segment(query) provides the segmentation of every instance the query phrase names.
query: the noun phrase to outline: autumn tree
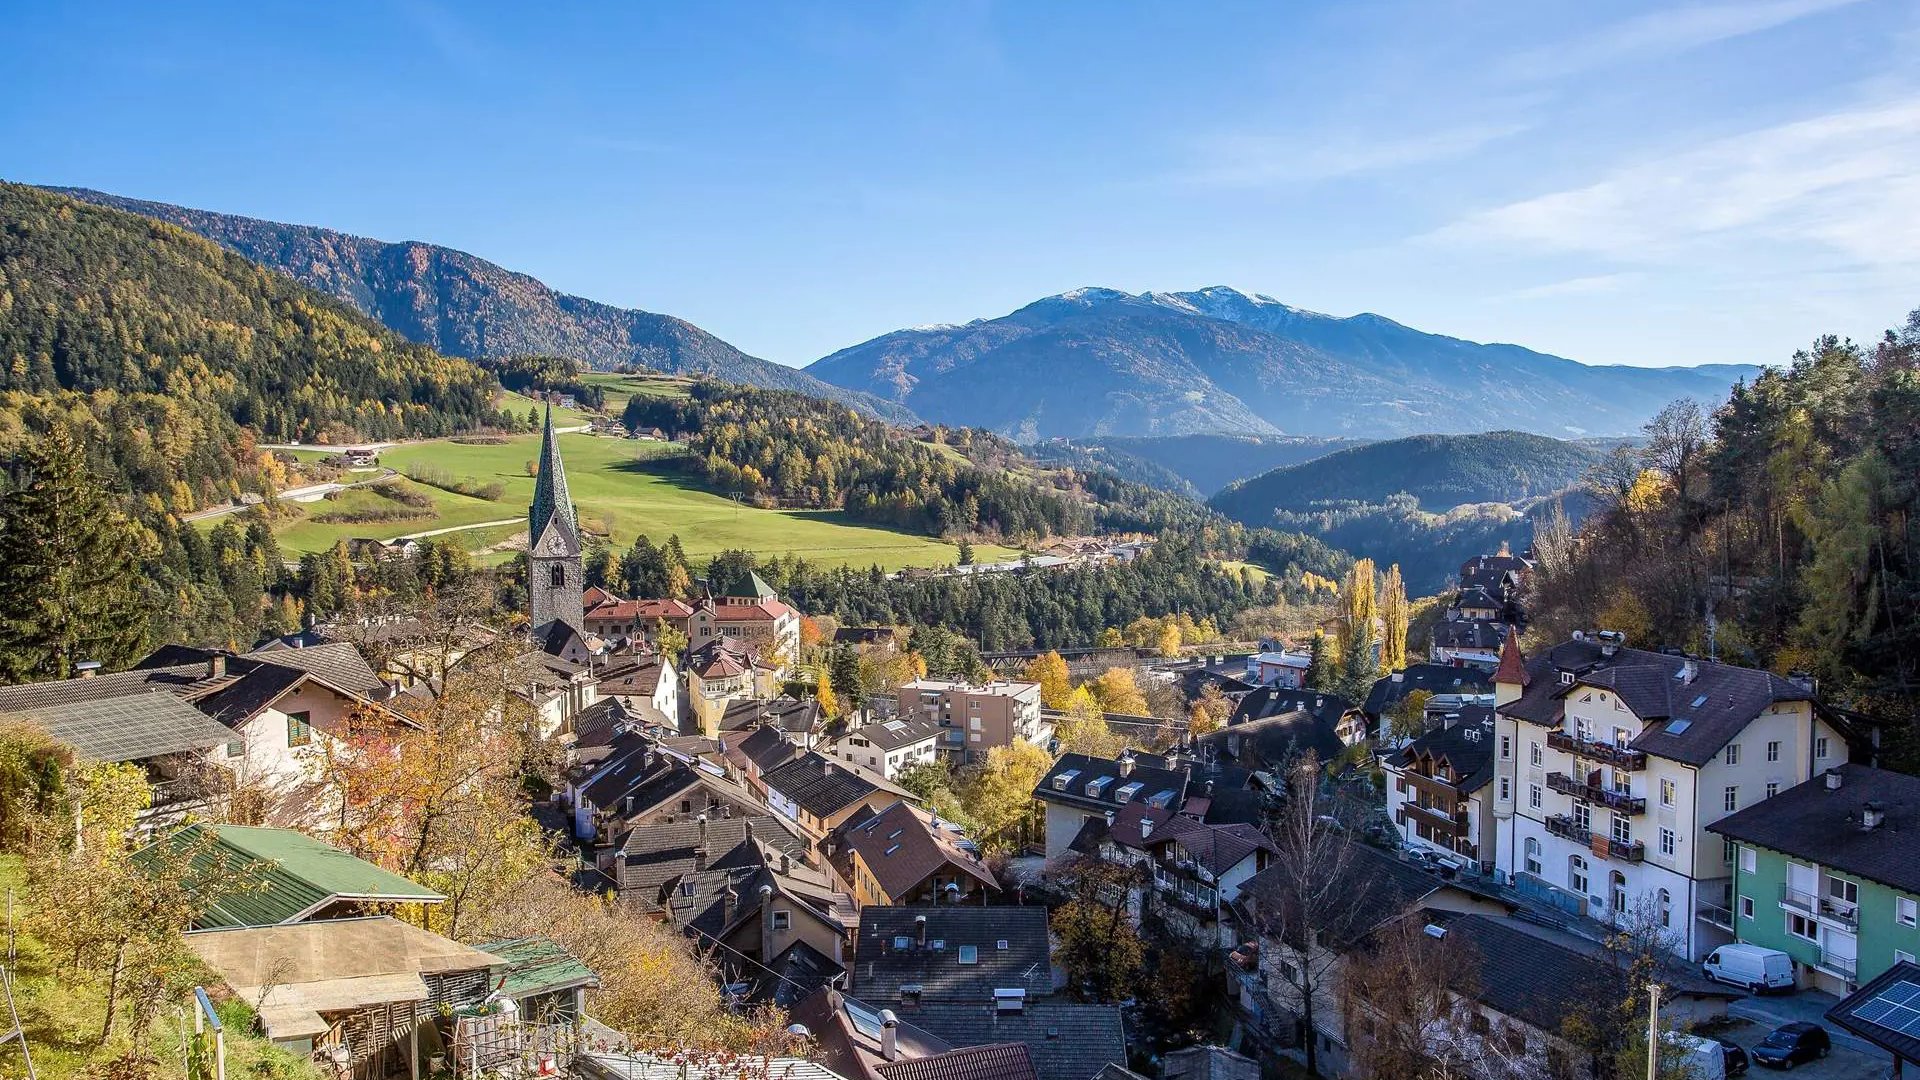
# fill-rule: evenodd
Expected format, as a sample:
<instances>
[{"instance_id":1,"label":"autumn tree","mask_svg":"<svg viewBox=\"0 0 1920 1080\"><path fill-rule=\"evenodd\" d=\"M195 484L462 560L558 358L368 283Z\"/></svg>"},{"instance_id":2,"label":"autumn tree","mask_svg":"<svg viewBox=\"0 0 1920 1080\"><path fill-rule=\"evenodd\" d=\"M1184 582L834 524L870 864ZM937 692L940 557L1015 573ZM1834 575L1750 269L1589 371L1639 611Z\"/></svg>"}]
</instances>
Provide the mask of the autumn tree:
<instances>
[{"instance_id":1,"label":"autumn tree","mask_svg":"<svg viewBox=\"0 0 1920 1080\"><path fill-rule=\"evenodd\" d=\"M1024 840L1026 830L1034 812L1033 791L1051 766L1051 758L1045 750L1024 740L1014 740L1010 745L991 747L983 761L968 767L963 774L959 790L962 805L980 828L976 837L988 852L1002 853L1016 850Z\"/></svg>"},{"instance_id":2,"label":"autumn tree","mask_svg":"<svg viewBox=\"0 0 1920 1080\"><path fill-rule=\"evenodd\" d=\"M1474 946L1456 933L1428 934L1424 919L1412 912L1377 930L1349 952L1340 971L1338 999L1347 1035L1350 1070L1357 1075L1427 1080L1521 1080L1540 1075L1546 1061L1527 1052L1525 1035L1515 1041L1503 1023L1482 1022L1477 1014L1478 972L1483 961Z\"/></svg>"},{"instance_id":3,"label":"autumn tree","mask_svg":"<svg viewBox=\"0 0 1920 1080\"><path fill-rule=\"evenodd\" d=\"M1070 671L1064 658L1056 651L1050 650L1028 662L1022 669L1021 679L1040 685L1042 706L1051 709L1067 709L1073 690Z\"/></svg>"},{"instance_id":4,"label":"autumn tree","mask_svg":"<svg viewBox=\"0 0 1920 1080\"><path fill-rule=\"evenodd\" d=\"M823 667L816 674L814 686L814 696L823 716L830 720L837 719L841 713L839 701L828 671Z\"/></svg>"},{"instance_id":5,"label":"autumn tree","mask_svg":"<svg viewBox=\"0 0 1920 1080\"><path fill-rule=\"evenodd\" d=\"M1217 685L1208 682L1202 689L1200 694L1192 705L1189 716L1189 729L1191 734L1200 735L1226 726L1234 710L1234 703L1223 694Z\"/></svg>"},{"instance_id":6,"label":"autumn tree","mask_svg":"<svg viewBox=\"0 0 1920 1080\"><path fill-rule=\"evenodd\" d=\"M78 662L93 660L115 671L139 659L147 641L149 621L138 563L144 541L117 498L98 481L81 445L62 425L21 451L8 467L9 483L0 495L0 681L13 682L70 678ZM259 607L258 590L246 600Z\"/></svg>"},{"instance_id":7,"label":"autumn tree","mask_svg":"<svg viewBox=\"0 0 1920 1080\"><path fill-rule=\"evenodd\" d=\"M1397 563L1389 567L1382 581L1379 603L1381 627L1381 641L1380 670L1397 671L1407 667L1407 644L1410 609L1400 568Z\"/></svg>"},{"instance_id":8,"label":"autumn tree","mask_svg":"<svg viewBox=\"0 0 1920 1080\"><path fill-rule=\"evenodd\" d=\"M1055 735L1060 753L1079 753L1094 757L1109 758L1117 756L1127 745L1126 736L1114 733L1106 720L1101 705L1086 685L1075 689L1067 706L1055 721Z\"/></svg>"},{"instance_id":9,"label":"autumn tree","mask_svg":"<svg viewBox=\"0 0 1920 1080\"><path fill-rule=\"evenodd\" d=\"M654 628L654 643L660 655L668 658L677 663L684 657L689 644L688 636L686 632L661 618L656 620Z\"/></svg>"},{"instance_id":10,"label":"autumn tree","mask_svg":"<svg viewBox=\"0 0 1920 1080\"><path fill-rule=\"evenodd\" d=\"M1144 885L1142 870L1083 855L1074 857L1055 869L1054 881L1070 896L1066 903L1054 911L1048 923L1055 940L1054 961L1063 968L1071 984L1095 1002L1111 1001L1131 997L1144 961L1145 947L1128 913L1130 892Z\"/></svg>"},{"instance_id":11,"label":"autumn tree","mask_svg":"<svg viewBox=\"0 0 1920 1080\"><path fill-rule=\"evenodd\" d=\"M1148 715L1150 711L1147 701L1136 680L1134 669L1125 667L1111 667L1086 685L1105 712L1132 716Z\"/></svg>"},{"instance_id":12,"label":"autumn tree","mask_svg":"<svg viewBox=\"0 0 1920 1080\"><path fill-rule=\"evenodd\" d=\"M1426 731L1425 709L1433 695L1430 691L1416 688L1410 691L1402 698L1387 709L1386 713L1389 723L1389 734L1396 740L1409 740L1417 738Z\"/></svg>"}]
</instances>

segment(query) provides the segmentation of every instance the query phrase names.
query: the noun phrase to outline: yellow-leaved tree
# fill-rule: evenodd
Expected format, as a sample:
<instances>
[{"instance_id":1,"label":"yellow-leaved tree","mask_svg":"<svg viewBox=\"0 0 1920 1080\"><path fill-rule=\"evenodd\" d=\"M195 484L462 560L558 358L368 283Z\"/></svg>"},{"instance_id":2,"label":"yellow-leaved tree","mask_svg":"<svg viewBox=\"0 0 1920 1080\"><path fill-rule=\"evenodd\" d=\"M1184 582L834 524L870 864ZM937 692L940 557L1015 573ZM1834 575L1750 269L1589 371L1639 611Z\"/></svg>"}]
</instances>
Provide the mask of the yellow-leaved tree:
<instances>
[{"instance_id":1,"label":"yellow-leaved tree","mask_svg":"<svg viewBox=\"0 0 1920 1080\"><path fill-rule=\"evenodd\" d=\"M1057 651L1051 650L1028 662L1022 669L1022 678L1026 681L1036 683L1041 687L1042 706L1052 709L1063 709L1067 707L1073 690L1070 673L1066 662Z\"/></svg>"}]
</instances>

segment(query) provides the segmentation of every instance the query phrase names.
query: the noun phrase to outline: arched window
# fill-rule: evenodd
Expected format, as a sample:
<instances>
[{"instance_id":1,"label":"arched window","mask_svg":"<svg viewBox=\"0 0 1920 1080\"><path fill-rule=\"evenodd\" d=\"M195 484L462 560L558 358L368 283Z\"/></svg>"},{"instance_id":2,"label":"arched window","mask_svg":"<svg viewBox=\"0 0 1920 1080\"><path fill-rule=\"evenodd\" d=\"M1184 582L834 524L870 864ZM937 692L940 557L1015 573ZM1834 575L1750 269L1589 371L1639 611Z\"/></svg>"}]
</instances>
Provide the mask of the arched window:
<instances>
[{"instance_id":1,"label":"arched window","mask_svg":"<svg viewBox=\"0 0 1920 1080\"><path fill-rule=\"evenodd\" d=\"M1671 928L1671 894L1666 888L1658 889L1657 895L1658 915L1660 925L1664 928Z\"/></svg>"},{"instance_id":2,"label":"arched window","mask_svg":"<svg viewBox=\"0 0 1920 1080\"><path fill-rule=\"evenodd\" d=\"M1627 907L1627 883L1624 874L1618 871L1613 871L1610 875L1610 909L1617 914L1625 914Z\"/></svg>"},{"instance_id":3,"label":"arched window","mask_svg":"<svg viewBox=\"0 0 1920 1080\"><path fill-rule=\"evenodd\" d=\"M565 587L567 583L565 566L561 564L553 564L550 569L550 586L557 589Z\"/></svg>"},{"instance_id":4,"label":"arched window","mask_svg":"<svg viewBox=\"0 0 1920 1080\"><path fill-rule=\"evenodd\" d=\"M1526 873L1538 876L1541 872L1541 842L1535 837L1526 837L1524 848L1524 869Z\"/></svg>"},{"instance_id":5,"label":"arched window","mask_svg":"<svg viewBox=\"0 0 1920 1080\"><path fill-rule=\"evenodd\" d=\"M1576 854L1569 857L1569 869L1568 884L1571 891L1583 897L1588 894L1588 878L1586 861L1581 855Z\"/></svg>"}]
</instances>

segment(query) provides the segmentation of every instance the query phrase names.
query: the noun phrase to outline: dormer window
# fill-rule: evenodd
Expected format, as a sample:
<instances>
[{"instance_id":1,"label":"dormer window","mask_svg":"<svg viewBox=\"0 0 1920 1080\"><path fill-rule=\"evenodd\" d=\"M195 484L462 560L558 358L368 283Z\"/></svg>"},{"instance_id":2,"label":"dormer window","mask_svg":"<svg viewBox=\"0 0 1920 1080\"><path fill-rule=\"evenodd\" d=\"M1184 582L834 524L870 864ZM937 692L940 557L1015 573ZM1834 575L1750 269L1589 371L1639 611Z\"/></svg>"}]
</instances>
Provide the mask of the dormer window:
<instances>
[{"instance_id":1,"label":"dormer window","mask_svg":"<svg viewBox=\"0 0 1920 1080\"><path fill-rule=\"evenodd\" d=\"M1115 801L1119 803L1128 803L1144 788L1144 784L1139 782L1133 782L1125 785L1116 790L1114 796Z\"/></svg>"},{"instance_id":2,"label":"dormer window","mask_svg":"<svg viewBox=\"0 0 1920 1080\"><path fill-rule=\"evenodd\" d=\"M1102 798L1113 777L1103 776L1089 781L1085 789L1086 795L1093 798Z\"/></svg>"},{"instance_id":3,"label":"dormer window","mask_svg":"<svg viewBox=\"0 0 1920 1080\"><path fill-rule=\"evenodd\" d=\"M1068 770L1054 776L1053 785L1055 790L1064 791L1070 787L1079 774L1079 770Z\"/></svg>"},{"instance_id":4,"label":"dormer window","mask_svg":"<svg viewBox=\"0 0 1920 1080\"><path fill-rule=\"evenodd\" d=\"M1575 678L1573 672L1560 672L1560 684L1564 686L1570 686L1574 684Z\"/></svg>"}]
</instances>

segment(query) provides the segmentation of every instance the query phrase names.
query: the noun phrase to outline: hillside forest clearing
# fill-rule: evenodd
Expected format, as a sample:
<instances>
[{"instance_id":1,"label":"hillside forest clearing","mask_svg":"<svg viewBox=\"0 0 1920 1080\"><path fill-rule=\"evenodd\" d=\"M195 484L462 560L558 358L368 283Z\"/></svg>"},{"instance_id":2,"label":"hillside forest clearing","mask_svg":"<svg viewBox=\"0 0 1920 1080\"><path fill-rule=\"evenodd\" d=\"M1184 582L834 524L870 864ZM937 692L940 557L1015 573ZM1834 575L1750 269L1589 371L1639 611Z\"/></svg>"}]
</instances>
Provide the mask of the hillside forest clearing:
<instances>
[{"instance_id":1,"label":"hillside forest clearing","mask_svg":"<svg viewBox=\"0 0 1920 1080\"><path fill-rule=\"evenodd\" d=\"M677 533L691 561L699 565L723 549L748 549L764 558L792 552L820 565L901 567L950 565L958 562L958 547L944 541L854 522L838 511L770 510L741 505L675 472L668 460L685 452L674 444L569 433L560 437L571 490L585 528L623 549L644 533L658 543ZM293 514L274 526L278 540L289 556L330 548L336 541L360 537L389 540L433 531L519 518L534 491L528 465L538 457L538 436L523 434L495 444L436 440L395 446L381 453L381 464L402 474L434 472L454 480L501 486L499 499L479 498L408 479L394 482L428 497L433 505L405 521L321 522L313 518L398 504L365 487L343 493L335 499L289 507ZM504 561L512 553L500 545L526 529L518 520L513 525L492 525L444 534L483 554L483 561ZM980 543L974 557L982 562L1019 557L1015 549Z\"/></svg>"}]
</instances>

